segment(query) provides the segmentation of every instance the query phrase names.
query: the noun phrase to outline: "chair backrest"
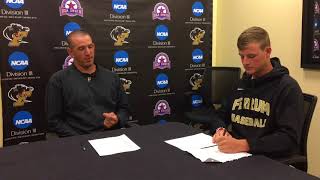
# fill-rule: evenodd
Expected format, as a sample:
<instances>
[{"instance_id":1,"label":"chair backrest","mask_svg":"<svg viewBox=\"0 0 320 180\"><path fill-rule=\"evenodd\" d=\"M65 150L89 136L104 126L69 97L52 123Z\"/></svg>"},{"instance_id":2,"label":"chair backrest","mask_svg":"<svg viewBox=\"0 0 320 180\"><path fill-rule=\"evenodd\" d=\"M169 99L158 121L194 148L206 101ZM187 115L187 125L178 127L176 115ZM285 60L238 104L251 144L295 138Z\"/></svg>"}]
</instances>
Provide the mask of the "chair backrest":
<instances>
[{"instance_id":1,"label":"chair backrest","mask_svg":"<svg viewBox=\"0 0 320 180\"><path fill-rule=\"evenodd\" d=\"M316 106L317 101L317 97L316 96L304 93L303 92L304 100L304 121L301 138L300 145L300 149L301 155L307 156L307 141L308 137L309 129L314 111Z\"/></svg>"},{"instance_id":2,"label":"chair backrest","mask_svg":"<svg viewBox=\"0 0 320 180\"><path fill-rule=\"evenodd\" d=\"M230 95L236 82L238 82L240 78L241 69L237 67L207 67L204 73L203 85L201 89L200 90L202 95L207 101L206 103L211 104L209 105L216 104L220 104L222 100Z\"/></svg>"}]
</instances>

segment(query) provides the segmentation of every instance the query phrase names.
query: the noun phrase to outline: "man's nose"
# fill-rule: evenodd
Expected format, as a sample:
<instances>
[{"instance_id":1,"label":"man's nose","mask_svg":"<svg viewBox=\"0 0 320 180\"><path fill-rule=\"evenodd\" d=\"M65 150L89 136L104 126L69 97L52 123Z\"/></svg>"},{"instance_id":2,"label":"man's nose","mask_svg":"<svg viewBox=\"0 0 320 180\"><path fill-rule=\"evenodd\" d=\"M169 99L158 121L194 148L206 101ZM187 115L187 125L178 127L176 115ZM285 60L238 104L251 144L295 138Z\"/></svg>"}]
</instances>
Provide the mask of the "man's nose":
<instances>
[{"instance_id":1,"label":"man's nose","mask_svg":"<svg viewBox=\"0 0 320 180\"><path fill-rule=\"evenodd\" d=\"M84 51L86 55L90 54L90 50L87 46Z\"/></svg>"},{"instance_id":2,"label":"man's nose","mask_svg":"<svg viewBox=\"0 0 320 180\"><path fill-rule=\"evenodd\" d=\"M243 57L242 60L242 64L246 65L250 63L250 59L246 57Z\"/></svg>"}]
</instances>

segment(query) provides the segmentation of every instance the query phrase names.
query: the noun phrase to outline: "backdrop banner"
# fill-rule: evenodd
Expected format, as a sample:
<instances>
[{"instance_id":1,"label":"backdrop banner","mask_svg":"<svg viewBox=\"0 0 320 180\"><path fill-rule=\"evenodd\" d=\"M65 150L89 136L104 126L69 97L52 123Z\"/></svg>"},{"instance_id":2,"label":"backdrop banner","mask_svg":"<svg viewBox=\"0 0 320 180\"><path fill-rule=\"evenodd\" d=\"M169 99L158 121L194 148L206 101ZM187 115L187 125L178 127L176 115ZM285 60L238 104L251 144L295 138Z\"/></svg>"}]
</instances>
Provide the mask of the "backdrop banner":
<instances>
[{"instance_id":1,"label":"backdrop banner","mask_svg":"<svg viewBox=\"0 0 320 180\"><path fill-rule=\"evenodd\" d=\"M211 66L212 52L212 0L185 0L179 3L173 0L51 0L46 2L30 0L0 0L0 29L3 33L0 43L2 100L3 108L3 120L4 146L40 140L44 139L47 127L45 108L45 91L48 80L53 73L69 66L73 61L66 52L67 47L66 36L71 32L78 29L83 29L91 33L96 46L96 57L95 62L118 74L125 90L129 97L132 113L132 121L136 121L140 124L147 124L171 121L184 121L183 113L190 106L199 106L202 102L199 96L191 102L185 102L185 91L196 91L201 85L202 74L206 66Z\"/></svg>"}]
</instances>

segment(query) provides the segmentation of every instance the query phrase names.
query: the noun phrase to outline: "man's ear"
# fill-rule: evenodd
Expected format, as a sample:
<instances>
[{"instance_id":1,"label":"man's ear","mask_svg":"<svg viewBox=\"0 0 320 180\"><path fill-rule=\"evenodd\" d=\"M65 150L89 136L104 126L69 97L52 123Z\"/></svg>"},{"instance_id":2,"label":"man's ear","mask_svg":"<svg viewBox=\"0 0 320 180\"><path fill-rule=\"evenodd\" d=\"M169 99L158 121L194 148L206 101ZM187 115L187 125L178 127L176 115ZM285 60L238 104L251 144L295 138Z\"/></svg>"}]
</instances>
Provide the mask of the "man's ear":
<instances>
[{"instance_id":1,"label":"man's ear","mask_svg":"<svg viewBox=\"0 0 320 180\"><path fill-rule=\"evenodd\" d=\"M72 49L68 47L67 50L67 51L70 57L71 55L72 59L73 57Z\"/></svg>"},{"instance_id":2,"label":"man's ear","mask_svg":"<svg viewBox=\"0 0 320 180\"><path fill-rule=\"evenodd\" d=\"M271 47L266 47L265 51L267 52L265 53L271 54L272 50Z\"/></svg>"},{"instance_id":3,"label":"man's ear","mask_svg":"<svg viewBox=\"0 0 320 180\"><path fill-rule=\"evenodd\" d=\"M267 57L271 58L270 57L272 51L272 48L270 47L266 47L265 50Z\"/></svg>"}]
</instances>

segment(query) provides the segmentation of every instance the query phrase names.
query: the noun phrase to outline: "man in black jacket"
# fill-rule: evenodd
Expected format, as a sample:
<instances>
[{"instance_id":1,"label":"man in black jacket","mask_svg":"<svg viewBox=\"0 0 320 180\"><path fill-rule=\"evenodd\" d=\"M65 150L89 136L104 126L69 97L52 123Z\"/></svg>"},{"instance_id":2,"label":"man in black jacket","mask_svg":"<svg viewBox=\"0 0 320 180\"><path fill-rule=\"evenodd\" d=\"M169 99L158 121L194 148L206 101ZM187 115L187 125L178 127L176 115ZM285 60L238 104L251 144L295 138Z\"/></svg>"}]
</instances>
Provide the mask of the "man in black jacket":
<instances>
[{"instance_id":1,"label":"man in black jacket","mask_svg":"<svg viewBox=\"0 0 320 180\"><path fill-rule=\"evenodd\" d=\"M303 123L303 97L302 92L298 84L293 78L289 76L289 71L278 62L270 60L271 48L269 36L265 30L259 27L251 27L243 32L239 37L237 44L240 56L245 72L237 87L225 106L218 112L218 119L226 125L231 125L232 130L229 134L224 128L218 128L213 136L213 142L217 143L220 151L228 153L247 152L266 155L270 157L283 157L288 156L296 151L299 145L300 135Z\"/></svg>"},{"instance_id":2,"label":"man in black jacket","mask_svg":"<svg viewBox=\"0 0 320 180\"><path fill-rule=\"evenodd\" d=\"M88 133L123 127L128 119L129 115L129 107L127 97L122 88L119 77L112 72L94 63L95 53L95 46L90 35L84 31L79 30L73 32L68 35L67 39L69 46L67 50L69 55L74 59L74 63L66 69L56 72L50 79L47 88L47 107L48 125L49 131L54 132L61 137Z\"/></svg>"}]
</instances>

